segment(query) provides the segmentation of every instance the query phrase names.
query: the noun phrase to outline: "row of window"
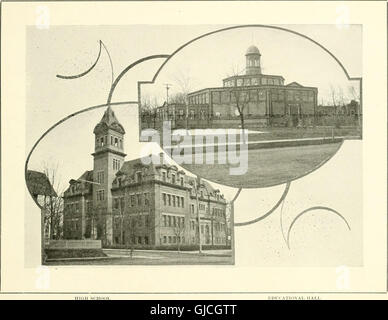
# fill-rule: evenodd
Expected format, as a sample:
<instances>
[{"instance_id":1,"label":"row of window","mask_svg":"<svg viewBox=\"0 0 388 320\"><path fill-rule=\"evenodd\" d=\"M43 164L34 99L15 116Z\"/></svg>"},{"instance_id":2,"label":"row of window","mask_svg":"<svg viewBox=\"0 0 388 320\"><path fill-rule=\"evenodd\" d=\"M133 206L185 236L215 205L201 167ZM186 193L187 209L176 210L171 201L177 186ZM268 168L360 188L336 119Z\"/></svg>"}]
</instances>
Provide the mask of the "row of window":
<instances>
[{"instance_id":1,"label":"row of window","mask_svg":"<svg viewBox=\"0 0 388 320\"><path fill-rule=\"evenodd\" d=\"M148 236L143 236L145 237L139 236L134 236L134 235L128 238L127 239L124 235L124 244L144 244L148 245L149 244L149 240ZM120 244L120 236L115 236L115 242L116 244Z\"/></svg>"},{"instance_id":2,"label":"row of window","mask_svg":"<svg viewBox=\"0 0 388 320\"><path fill-rule=\"evenodd\" d=\"M283 85L283 83L282 79L272 78L268 78L264 77L262 78L255 77L251 78L242 78L232 79L224 81L224 87L245 86L253 86L262 84L263 85Z\"/></svg>"},{"instance_id":3,"label":"row of window","mask_svg":"<svg viewBox=\"0 0 388 320\"><path fill-rule=\"evenodd\" d=\"M163 213L162 218L162 226L167 227L180 227L184 228L185 226L185 218L183 217L171 215L164 215Z\"/></svg>"},{"instance_id":4,"label":"row of window","mask_svg":"<svg viewBox=\"0 0 388 320\"><path fill-rule=\"evenodd\" d=\"M113 170L119 170L120 168L120 160L117 159L113 159Z\"/></svg>"},{"instance_id":5,"label":"row of window","mask_svg":"<svg viewBox=\"0 0 388 320\"><path fill-rule=\"evenodd\" d=\"M80 211L80 203L78 202L74 202L76 203L69 203L65 205L65 212L68 213L79 213Z\"/></svg>"},{"instance_id":6,"label":"row of window","mask_svg":"<svg viewBox=\"0 0 388 320\"><path fill-rule=\"evenodd\" d=\"M225 229L225 224L223 223L215 222L213 225L214 230L217 231L224 231ZM192 231L197 230L197 226L198 226L197 222L193 220L191 220L190 223L190 228ZM202 223L201 228L201 233L204 233L204 231L208 232L210 231L209 227L210 228L208 224L204 225ZM204 229L205 227L206 229L206 230Z\"/></svg>"},{"instance_id":7,"label":"row of window","mask_svg":"<svg viewBox=\"0 0 388 320\"><path fill-rule=\"evenodd\" d=\"M177 175L173 173L172 172L170 181L167 181L167 173L166 171L162 171L162 181L165 182L171 182L173 184L178 184L178 183L182 186L184 186L184 178L182 177L181 176L179 180L177 176Z\"/></svg>"},{"instance_id":8,"label":"row of window","mask_svg":"<svg viewBox=\"0 0 388 320\"><path fill-rule=\"evenodd\" d=\"M149 193L147 192L145 193L139 193L130 195L129 200L129 205L130 207L141 206L148 206L150 201L149 198ZM124 209L125 207L125 198L123 197L115 197L113 200L113 208L116 209Z\"/></svg>"},{"instance_id":9,"label":"row of window","mask_svg":"<svg viewBox=\"0 0 388 320\"><path fill-rule=\"evenodd\" d=\"M164 207L165 206L180 207L184 208L185 204L184 197L180 196L173 195L165 193L162 193L162 198Z\"/></svg>"},{"instance_id":10,"label":"row of window","mask_svg":"<svg viewBox=\"0 0 388 320\"><path fill-rule=\"evenodd\" d=\"M213 216L220 217L224 217L224 210L219 208L213 208L212 210Z\"/></svg>"},{"instance_id":11,"label":"row of window","mask_svg":"<svg viewBox=\"0 0 388 320\"><path fill-rule=\"evenodd\" d=\"M220 103L225 103L236 102L236 99L247 102L266 101L266 90L249 90L247 91L239 91L241 92L233 91L234 92L226 91L218 91L212 92L213 103L219 104ZM301 91L285 90L287 91L279 90L269 92L272 101L285 101L285 92L286 94L286 101L299 101L312 102L314 98L314 92L310 90L311 91Z\"/></svg>"},{"instance_id":12,"label":"row of window","mask_svg":"<svg viewBox=\"0 0 388 320\"><path fill-rule=\"evenodd\" d=\"M147 215L139 215L137 216L132 216L126 217L124 218L119 216L115 216L114 221L116 231L117 230L121 230L121 223L123 226L123 230L127 227L129 227L133 229L139 227L143 227L143 226L147 228L150 227L150 217Z\"/></svg>"},{"instance_id":13,"label":"row of window","mask_svg":"<svg viewBox=\"0 0 388 320\"><path fill-rule=\"evenodd\" d=\"M183 236L163 236L163 244L174 244L179 243L184 244L185 242L185 237Z\"/></svg>"},{"instance_id":14,"label":"row of window","mask_svg":"<svg viewBox=\"0 0 388 320\"><path fill-rule=\"evenodd\" d=\"M250 67L259 67L260 65L260 60L258 58L254 58L252 59L248 59L247 62L247 66Z\"/></svg>"},{"instance_id":15,"label":"row of window","mask_svg":"<svg viewBox=\"0 0 388 320\"><path fill-rule=\"evenodd\" d=\"M204 93L197 94L193 96L189 97L189 104L205 104L209 103L209 96L208 92Z\"/></svg>"},{"instance_id":16,"label":"row of window","mask_svg":"<svg viewBox=\"0 0 388 320\"><path fill-rule=\"evenodd\" d=\"M110 145L123 149L123 140L120 138L114 136L110 136ZM96 147L102 147L108 144L108 137L106 134L105 136L97 137L96 138Z\"/></svg>"}]
</instances>

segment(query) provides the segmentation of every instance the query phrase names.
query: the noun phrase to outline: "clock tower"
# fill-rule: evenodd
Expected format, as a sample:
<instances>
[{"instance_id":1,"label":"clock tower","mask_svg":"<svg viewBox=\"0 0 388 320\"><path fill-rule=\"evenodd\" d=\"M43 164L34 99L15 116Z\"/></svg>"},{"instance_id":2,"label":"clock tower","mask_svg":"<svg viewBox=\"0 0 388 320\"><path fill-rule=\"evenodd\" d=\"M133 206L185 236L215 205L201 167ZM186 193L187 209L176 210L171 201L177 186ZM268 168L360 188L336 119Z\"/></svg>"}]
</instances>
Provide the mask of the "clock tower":
<instances>
[{"instance_id":1,"label":"clock tower","mask_svg":"<svg viewBox=\"0 0 388 320\"><path fill-rule=\"evenodd\" d=\"M126 155L123 148L125 131L113 112L112 108L108 106L101 120L94 128L95 142L95 150L93 154L94 159L93 174L93 195L94 213L97 218L97 238L102 240L104 244L112 244L113 240L112 196L111 192L111 188L116 172L122 167Z\"/></svg>"}]
</instances>

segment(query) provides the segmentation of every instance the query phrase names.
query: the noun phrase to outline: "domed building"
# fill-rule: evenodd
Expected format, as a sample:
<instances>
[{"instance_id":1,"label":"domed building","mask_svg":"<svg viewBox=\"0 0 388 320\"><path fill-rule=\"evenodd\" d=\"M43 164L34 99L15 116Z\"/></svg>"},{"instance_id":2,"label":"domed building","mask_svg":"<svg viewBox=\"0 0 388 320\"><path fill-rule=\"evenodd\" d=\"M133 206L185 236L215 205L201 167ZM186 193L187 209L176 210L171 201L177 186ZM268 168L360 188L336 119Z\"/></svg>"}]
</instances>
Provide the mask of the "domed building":
<instances>
[{"instance_id":1,"label":"domed building","mask_svg":"<svg viewBox=\"0 0 388 320\"><path fill-rule=\"evenodd\" d=\"M252 44L245 52L246 65L244 74L237 74L223 79L223 87L217 87L205 88L188 94L188 105L178 104L166 104L158 109L158 120L171 120L173 128L207 128L212 127L227 128L232 126L239 127L239 113L237 109L237 102L242 108L246 127L269 126L286 126L313 125L315 121L318 91L317 87L304 86L296 82L291 82L285 85L285 80L281 75L263 74L262 71L260 50Z\"/></svg>"}]
</instances>

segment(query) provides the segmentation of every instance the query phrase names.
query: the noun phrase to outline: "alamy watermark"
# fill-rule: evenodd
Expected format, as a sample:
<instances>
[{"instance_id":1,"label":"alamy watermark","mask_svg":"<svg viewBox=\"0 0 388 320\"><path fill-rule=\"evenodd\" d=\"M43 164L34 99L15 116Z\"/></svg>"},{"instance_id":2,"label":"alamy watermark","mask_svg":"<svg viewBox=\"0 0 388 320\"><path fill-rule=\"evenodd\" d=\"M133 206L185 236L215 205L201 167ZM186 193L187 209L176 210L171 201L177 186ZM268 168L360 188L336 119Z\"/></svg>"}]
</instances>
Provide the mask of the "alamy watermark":
<instances>
[{"instance_id":1,"label":"alamy watermark","mask_svg":"<svg viewBox=\"0 0 388 320\"><path fill-rule=\"evenodd\" d=\"M185 129L171 130L171 121L163 121L162 133L153 129L148 129L142 130L140 137L140 142L154 142L161 146L166 152L178 165L191 164L204 164L209 165L214 164L229 165L229 171L230 175L244 175L248 169L248 130L232 129L196 129L189 131ZM151 163L157 164L161 164L161 158L155 155L149 155L149 148L151 147L146 145L142 150L142 162L147 165ZM143 156L148 154L149 156Z\"/></svg>"}]
</instances>

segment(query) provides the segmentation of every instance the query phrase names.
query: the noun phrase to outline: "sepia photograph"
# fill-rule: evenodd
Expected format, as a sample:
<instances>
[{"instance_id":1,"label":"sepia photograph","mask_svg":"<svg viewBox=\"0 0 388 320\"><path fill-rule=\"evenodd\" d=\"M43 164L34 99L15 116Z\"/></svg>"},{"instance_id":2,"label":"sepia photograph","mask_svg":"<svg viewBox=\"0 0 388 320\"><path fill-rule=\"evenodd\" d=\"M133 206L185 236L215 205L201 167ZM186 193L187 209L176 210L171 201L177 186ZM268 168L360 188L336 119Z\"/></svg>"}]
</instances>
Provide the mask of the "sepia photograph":
<instances>
[{"instance_id":1,"label":"sepia photograph","mask_svg":"<svg viewBox=\"0 0 388 320\"><path fill-rule=\"evenodd\" d=\"M240 188L267 187L293 180L316 169L335 154L344 140L356 140L362 137L361 78L349 78L342 65L331 52L310 38L284 26L249 26L222 29L197 38L179 48L158 71L153 84L142 84L140 105L141 127L144 140L160 141L162 147L187 169L218 183ZM348 31L354 37L361 34L361 27L353 24ZM359 51L362 45L360 37L348 50ZM310 25L311 29L330 32L327 26ZM238 151L234 158L229 158L229 151ZM171 142L163 138L170 132Z\"/></svg>"},{"instance_id":2,"label":"sepia photograph","mask_svg":"<svg viewBox=\"0 0 388 320\"><path fill-rule=\"evenodd\" d=\"M1 88L2 106L2 169L0 293L109 299L114 297L134 299L183 297L188 298L317 299L365 293L386 294L386 232L386 52L378 42L387 35L382 23L387 13L378 5L366 6L361 2L264 2L248 1L196 2L137 2L65 2L8 3L2 6ZM155 303L154 316L168 311ZM211 310L204 305L200 314L210 315ZM182 317L189 311L177 308Z\"/></svg>"}]
</instances>

